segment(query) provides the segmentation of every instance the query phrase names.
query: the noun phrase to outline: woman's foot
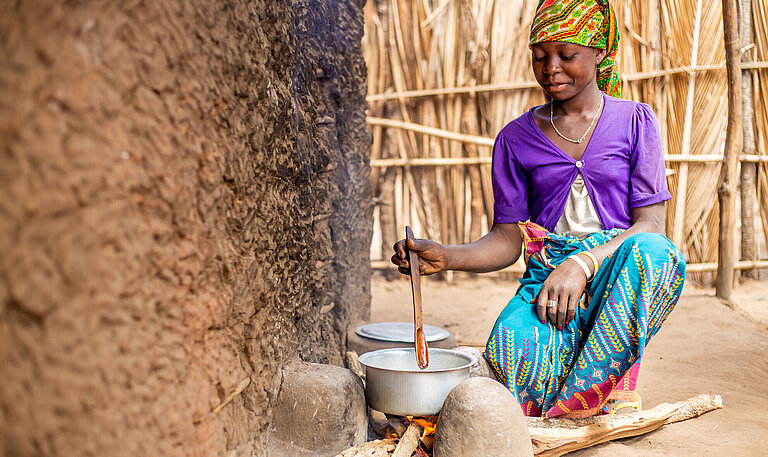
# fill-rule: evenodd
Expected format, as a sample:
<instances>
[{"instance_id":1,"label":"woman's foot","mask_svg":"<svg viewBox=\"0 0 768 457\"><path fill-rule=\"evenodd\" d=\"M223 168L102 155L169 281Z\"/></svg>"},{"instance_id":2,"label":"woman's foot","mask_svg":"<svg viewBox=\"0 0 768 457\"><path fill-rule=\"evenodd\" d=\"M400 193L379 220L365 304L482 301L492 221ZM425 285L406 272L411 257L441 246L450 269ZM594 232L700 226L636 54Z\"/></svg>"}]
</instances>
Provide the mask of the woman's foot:
<instances>
[{"instance_id":1,"label":"woman's foot","mask_svg":"<svg viewBox=\"0 0 768 457\"><path fill-rule=\"evenodd\" d=\"M642 401L640 395L633 391L631 399L609 398L601 410L603 415L613 415L626 414L642 410Z\"/></svg>"}]
</instances>

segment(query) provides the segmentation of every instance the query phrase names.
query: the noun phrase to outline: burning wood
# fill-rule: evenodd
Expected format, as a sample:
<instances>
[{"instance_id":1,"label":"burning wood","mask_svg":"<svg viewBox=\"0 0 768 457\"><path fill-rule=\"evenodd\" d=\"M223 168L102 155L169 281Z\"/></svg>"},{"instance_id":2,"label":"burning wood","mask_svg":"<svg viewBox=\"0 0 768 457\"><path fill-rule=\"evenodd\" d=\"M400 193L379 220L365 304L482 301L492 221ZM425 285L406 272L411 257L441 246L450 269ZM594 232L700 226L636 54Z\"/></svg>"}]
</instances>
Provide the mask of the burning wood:
<instances>
[{"instance_id":1,"label":"burning wood","mask_svg":"<svg viewBox=\"0 0 768 457\"><path fill-rule=\"evenodd\" d=\"M421 446L424 450L423 452L428 455L432 452L432 450L434 443L434 435L429 435L425 436L422 436L420 440L421 442Z\"/></svg>"},{"instance_id":2,"label":"burning wood","mask_svg":"<svg viewBox=\"0 0 768 457\"><path fill-rule=\"evenodd\" d=\"M420 426L415 422L410 422L406 431L400 440L396 448L392 457L411 457L418 447L419 445L419 441L422 431Z\"/></svg>"},{"instance_id":3,"label":"burning wood","mask_svg":"<svg viewBox=\"0 0 768 457\"><path fill-rule=\"evenodd\" d=\"M419 425L423 428L422 436L427 436L434 435L438 416L431 416L420 418L416 418L409 416L406 418L411 422L417 423Z\"/></svg>"},{"instance_id":4,"label":"burning wood","mask_svg":"<svg viewBox=\"0 0 768 457\"><path fill-rule=\"evenodd\" d=\"M434 435L438 418L438 416L431 416L420 418L414 418L410 416L406 418L413 423L418 424L423 430L419 439L420 442L419 447L420 454L417 451L417 456L423 454L424 456L432 456L432 449L434 442Z\"/></svg>"},{"instance_id":5,"label":"burning wood","mask_svg":"<svg viewBox=\"0 0 768 457\"><path fill-rule=\"evenodd\" d=\"M433 437L438 417L434 416L416 418L410 417L387 415L375 410L370 410L370 423L376 433L387 438L380 440L372 441L347 450L335 457L430 457L432 453Z\"/></svg>"},{"instance_id":6,"label":"burning wood","mask_svg":"<svg viewBox=\"0 0 768 457\"><path fill-rule=\"evenodd\" d=\"M438 416L420 417L422 418L407 416L408 425L407 429L400 440L398 447L392 457L409 457L414 456L419 457L424 456L428 457L432 455L432 448L434 441L434 435Z\"/></svg>"},{"instance_id":7,"label":"burning wood","mask_svg":"<svg viewBox=\"0 0 768 457\"><path fill-rule=\"evenodd\" d=\"M396 440L403 436L406 432L408 425L408 423L404 417L400 416L396 416L384 415L387 419L386 426L384 433L381 433L382 436Z\"/></svg>"}]
</instances>

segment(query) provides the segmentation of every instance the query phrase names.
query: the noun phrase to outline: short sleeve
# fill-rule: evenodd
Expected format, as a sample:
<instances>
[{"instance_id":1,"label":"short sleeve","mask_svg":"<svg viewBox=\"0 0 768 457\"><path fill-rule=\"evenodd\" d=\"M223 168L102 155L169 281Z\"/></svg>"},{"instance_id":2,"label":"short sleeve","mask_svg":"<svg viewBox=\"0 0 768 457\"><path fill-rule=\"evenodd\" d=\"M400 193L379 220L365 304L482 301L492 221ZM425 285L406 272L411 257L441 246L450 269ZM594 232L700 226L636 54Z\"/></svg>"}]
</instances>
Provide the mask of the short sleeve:
<instances>
[{"instance_id":1,"label":"short sleeve","mask_svg":"<svg viewBox=\"0 0 768 457\"><path fill-rule=\"evenodd\" d=\"M492 180L494 199L494 223L513 223L528 220L530 216L528 205L527 178L524 170L516 159L503 133L499 133L496 139L493 150L492 175Z\"/></svg>"},{"instance_id":2,"label":"short sleeve","mask_svg":"<svg viewBox=\"0 0 768 457\"><path fill-rule=\"evenodd\" d=\"M664 157L660 131L657 119L651 108L645 104L638 104L634 114L633 124L634 130L634 139L630 159L629 193L628 198L630 208L647 206L671 199L671 195L668 189L666 178Z\"/></svg>"}]
</instances>

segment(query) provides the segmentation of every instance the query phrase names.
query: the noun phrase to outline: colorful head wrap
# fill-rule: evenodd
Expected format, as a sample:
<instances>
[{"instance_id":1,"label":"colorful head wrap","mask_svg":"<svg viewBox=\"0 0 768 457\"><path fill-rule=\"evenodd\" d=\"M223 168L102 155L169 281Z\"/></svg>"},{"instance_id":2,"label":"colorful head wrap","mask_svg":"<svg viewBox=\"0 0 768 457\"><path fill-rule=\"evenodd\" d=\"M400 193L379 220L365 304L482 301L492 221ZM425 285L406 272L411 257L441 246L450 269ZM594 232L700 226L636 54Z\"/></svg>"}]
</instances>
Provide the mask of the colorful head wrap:
<instances>
[{"instance_id":1,"label":"colorful head wrap","mask_svg":"<svg viewBox=\"0 0 768 457\"><path fill-rule=\"evenodd\" d=\"M607 55L598 67L597 80L598 87L607 94L618 98L621 93L621 81L616 62L616 57L618 49L619 35L615 13L607 0L540 0L537 9L530 33L530 46L540 42L551 41L565 42L607 50Z\"/></svg>"}]
</instances>

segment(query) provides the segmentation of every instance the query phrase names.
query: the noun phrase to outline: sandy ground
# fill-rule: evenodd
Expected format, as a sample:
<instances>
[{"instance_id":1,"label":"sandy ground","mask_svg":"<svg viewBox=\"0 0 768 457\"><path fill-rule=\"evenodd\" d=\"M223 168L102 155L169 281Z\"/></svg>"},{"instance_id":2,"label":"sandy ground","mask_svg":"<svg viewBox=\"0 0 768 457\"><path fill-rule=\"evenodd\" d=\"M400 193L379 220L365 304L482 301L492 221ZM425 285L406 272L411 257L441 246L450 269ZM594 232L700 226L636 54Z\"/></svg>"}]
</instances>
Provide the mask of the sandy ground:
<instances>
[{"instance_id":1,"label":"sandy ground","mask_svg":"<svg viewBox=\"0 0 768 457\"><path fill-rule=\"evenodd\" d=\"M682 298L662 329L647 348L639 381L639 388L646 410L661 403L683 400L703 393L718 394L723 398L724 408L687 421L666 426L649 434L608 443L571 454L575 456L674 456L691 455L768 456L768 281L753 281L742 285L735 291L735 307L728 307L715 297L713 290L686 286ZM481 278L458 278L453 285L429 279L423 286L424 323L442 327L452 332L461 345L483 345L498 314L516 289L517 281ZM412 321L412 309L409 282L405 278L389 282L377 275L373 281L372 321Z\"/></svg>"}]
</instances>

